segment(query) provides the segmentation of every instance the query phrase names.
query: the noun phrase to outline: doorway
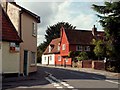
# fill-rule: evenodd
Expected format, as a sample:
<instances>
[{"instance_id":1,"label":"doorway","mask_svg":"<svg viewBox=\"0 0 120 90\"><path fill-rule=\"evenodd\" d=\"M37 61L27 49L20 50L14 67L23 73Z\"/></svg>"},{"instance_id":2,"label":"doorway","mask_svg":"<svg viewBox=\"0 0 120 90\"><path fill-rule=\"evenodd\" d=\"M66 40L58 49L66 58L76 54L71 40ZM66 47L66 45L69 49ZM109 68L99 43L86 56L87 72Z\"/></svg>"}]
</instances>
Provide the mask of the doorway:
<instances>
[{"instance_id":1,"label":"doorway","mask_svg":"<svg viewBox=\"0 0 120 90\"><path fill-rule=\"evenodd\" d=\"M24 68L23 72L26 77L28 74L28 69L27 71L28 63L28 51L26 49L24 52L24 66L23 70Z\"/></svg>"}]
</instances>

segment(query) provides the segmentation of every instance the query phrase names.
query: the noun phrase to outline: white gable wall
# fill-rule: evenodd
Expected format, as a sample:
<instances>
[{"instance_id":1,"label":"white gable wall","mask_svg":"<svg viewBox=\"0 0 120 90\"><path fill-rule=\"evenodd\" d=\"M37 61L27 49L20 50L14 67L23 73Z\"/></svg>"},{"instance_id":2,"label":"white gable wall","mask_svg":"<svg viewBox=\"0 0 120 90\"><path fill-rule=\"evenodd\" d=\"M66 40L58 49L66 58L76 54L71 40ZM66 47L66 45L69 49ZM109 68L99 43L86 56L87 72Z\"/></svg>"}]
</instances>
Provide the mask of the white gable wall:
<instances>
[{"instance_id":1,"label":"white gable wall","mask_svg":"<svg viewBox=\"0 0 120 90\"><path fill-rule=\"evenodd\" d=\"M48 65L46 64L51 65L55 65L55 54L49 54L47 55L42 55L42 64L45 64Z\"/></svg>"}]
</instances>

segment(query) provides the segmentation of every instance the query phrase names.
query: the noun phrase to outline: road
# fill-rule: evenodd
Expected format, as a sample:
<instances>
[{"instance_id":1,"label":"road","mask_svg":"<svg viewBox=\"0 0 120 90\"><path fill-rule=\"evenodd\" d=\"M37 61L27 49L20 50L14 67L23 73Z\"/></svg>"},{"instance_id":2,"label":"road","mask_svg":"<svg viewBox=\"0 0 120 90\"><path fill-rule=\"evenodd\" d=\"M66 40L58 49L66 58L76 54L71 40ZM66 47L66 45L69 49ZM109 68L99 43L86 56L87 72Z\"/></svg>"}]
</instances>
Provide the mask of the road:
<instances>
[{"instance_id":1,"label":"road","mask_svg":"<svg viewBox=\"0 0 120 90\"><path fill-rule=\"evenodd\" d=\"M61 89L64 90L96 90L119 90L118 87L119 85L120 87L120 82L117 81L119 80L112 77L108 77L104 75L99 74L91 73L86 72L78 71L71 69L60 68L44 66L38 66L38 70L36 74L30 75L26 77L20 76L22 77L12 77L4 78L3 81L3 89L12 90L30 90L28 89L37 90L42 90L46 89L57 90Z\"/></svg>"},{"instance_id":2,"label":"road","mask_svg":"<svg viewBox=\"0 0 120 90\"><path fill-rule=\"evenodd\" d=\"M89 88L94 89L101 89L99 88L105 89L109 89L109 90L111 89L112 90L116 88L118 89L118 85L120 84L117 79L112 79L114 78L107 77L103 75L96 74L83 72L71 70L59 68L49 67L41 67L42 70L48 74L48 77L45 79L47 80L51 83L52 83L55 88L70 88L74 90L77 90L81 88L84 88L88 89L86 88L91 89Z\"/></svg>"}]
</instances>

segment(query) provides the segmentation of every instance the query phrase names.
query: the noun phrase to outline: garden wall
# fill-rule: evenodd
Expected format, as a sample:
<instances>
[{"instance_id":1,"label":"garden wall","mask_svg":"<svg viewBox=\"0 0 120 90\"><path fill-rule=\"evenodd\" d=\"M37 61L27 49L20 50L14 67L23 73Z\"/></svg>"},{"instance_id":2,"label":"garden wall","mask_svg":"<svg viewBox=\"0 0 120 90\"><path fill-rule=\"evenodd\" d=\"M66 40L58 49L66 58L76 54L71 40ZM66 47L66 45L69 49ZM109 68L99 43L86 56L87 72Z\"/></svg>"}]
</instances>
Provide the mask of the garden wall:
<instances>
[{"instance_id":1,"label":"garden wall","mask_svg":"<svg viewBox=\"0 0 120 90\"><path fill-rule=\"evenodd\" d=\"M105 69L105 65L103 61L99 61L87 60L82 60L84 61L73 62L72 65L73 67L84 68L91 68L100 70L104 70Z\"/></svg>"},{"instance_id":2,"label":"garden wall","mask_svg":"<svg viewBox=\"0 0 120 90\"><path fill-rule=\"evenodd\" d=\"M104 70L105 68L105 63L102 61L92 61L92 67L93 69Z\"/></svg>"}]
</instances>

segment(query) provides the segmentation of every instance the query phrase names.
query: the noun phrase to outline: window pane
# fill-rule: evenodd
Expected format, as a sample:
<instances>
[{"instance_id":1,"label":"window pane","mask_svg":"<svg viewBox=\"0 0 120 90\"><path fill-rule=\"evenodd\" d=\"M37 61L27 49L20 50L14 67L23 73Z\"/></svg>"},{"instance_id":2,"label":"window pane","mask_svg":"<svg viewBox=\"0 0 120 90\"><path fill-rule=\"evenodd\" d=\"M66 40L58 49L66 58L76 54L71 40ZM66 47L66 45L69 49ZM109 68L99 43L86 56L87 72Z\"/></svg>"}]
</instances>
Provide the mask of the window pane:
<instances>
[{"instance_id":1,"label":"window pane","mask_svg":"<svg viewBox=\"0 0 120 90\"><path fill-rule=\"evenodd\" d=\"M35 64L36 59L35 54L35 52L31 52L31 56L32 56L31 60L31 64Z\"/></svg>"}]
</instances>

